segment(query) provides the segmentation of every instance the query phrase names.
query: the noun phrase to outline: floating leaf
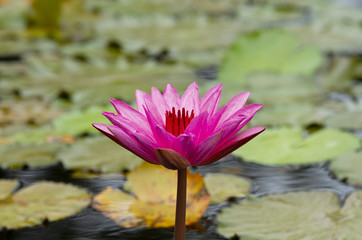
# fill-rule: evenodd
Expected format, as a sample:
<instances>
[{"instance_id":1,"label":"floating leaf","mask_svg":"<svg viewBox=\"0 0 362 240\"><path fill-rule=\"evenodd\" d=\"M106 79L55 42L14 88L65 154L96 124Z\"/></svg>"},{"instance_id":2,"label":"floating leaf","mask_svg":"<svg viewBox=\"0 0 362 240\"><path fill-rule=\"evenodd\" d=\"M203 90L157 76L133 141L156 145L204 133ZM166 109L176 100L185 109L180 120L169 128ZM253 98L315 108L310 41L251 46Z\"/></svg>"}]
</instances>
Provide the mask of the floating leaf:
<instances>
[{"instance_id":1,"label":"floating leaf","mask_svg":"<svg viewBox=\"0 0 362 240\"><path fill-rule=\"evenodd\" d=\"M288 104L279 104L272 107L264 108L259 111L253 118L252 125L259 126L263 126L290 125L299 126L303 125L304 126L312 123L321 122L323 118L322 117L318 110L314 105L305 103L292 103Z\"/></svg>"},{"instance_id":2,"label":"floating leaf","mask_svg":"<svg viewBox=\"0 0 362 240\"><path fill-rule=\"evenodd\" d=\"M144 163L129 174L128 177L131 189L135 197L118 190L108 188L99 194L94 199L94 207L100 211L106 216L111 218L120 225L124 227L130 227L143 226L155 228L162 227L170 227L174 225L176 200L177 172L169 170L161 166L152 165ZM197 221L202 215L206 209L210 201L210 197L204 188L204 182L202 176L198 174L192 174L188 171L187 176L187 203L186 224L189 225Z\"/></svg>"},{"instance_id":3,"label":"floating leaf","mask_svg":"<svg viewBox=\"0 0 362 240\"><path fill-rule=\"evenodd\" d=\"M49 165L57 162L56 155L62 145L56 144L29 144L27 145L20 145L0 146L0 167L5 168L19 168L25 165L32 167L37 167Z\"/></svg>"},{"instance_id":4,"label":"floating leaf","mask_svg":"<svg viewBox=\"0 0 362 240\"><path fill-rule=\"evenodd\" d=\"M235 175L219 173L213 174L208 174L204 177L206 188L209 193L211 197L211 203L220 203L226 200L231 197L245 197L249 190L250 186L249 182L243 178Z\"/></svg>"},{"instance_id":5,"label":"floating leaf","mask_svg":"<svg viewBox=\"0 0 362 240\"><path fill-rule=\"evenodd\" d=\"M247 86L251 93L251 97L254 102L261 102L269 105L297 103L302 103L314 102L317 100L321 99L324 94L319 86L315 84L315 79L305 77L289 75L259 73L257 74L249 75L246 79Z\"/></svg>"},{"instance_id":6,"label":"floating leaf","mask_svg":"<svg viewBox=\"0 0 362 240\"><path fill-rule=\"evenodd\" d=\"M249 199L231 207L223 209L221 214L218 217L218 231L225 236L230 237L236 234L244 240L278 240L282 239L289 240L298 240L302 239L309 240L334 239L358 239L362 233L362 229L359 227L362 220L362 191L358 191L351 194L347 199L343 207L340 210L338 198L334 193L326 192L297 192L282 194L271 195L261 198Z\"/></svg>"},{"instance_id":7,"label":"floating leaf","mask_svg":"<svg viewBox=\"0 0 362 240\"><path fill-rule=\"evenodd\" d=\"M359 138L347 132L333 129L324 129L312 134L303 140L301 128L277 128L275 129L268 130L254 140L247 144L247 147L238 149L233 153L249 161L270 165L293 164L303 164L326 161L334 158L344 153L355 151L361 146L361 142Z\"/></svg>"},{"instance_id":8,"label":"floating leaf","mask_svg":"<svg viewBox=\"0 0 362 240\"><path fill-rule=\"evenodd\" d=\"M73 135L78 135L86 133L98 133L98 131L90 124L94 122L105 123L109 123L104 117L101 113L103 111L107 111L111 112L115 110L114 109L111 104L106 107L93 106L86 109L82 111L80 110L75 110L61 116L54 120L54 125L56 133L65 133Z\"/></svg>"},{"instance_id":9,"label":"floating leaf","mask_svg":"<svg viewBox=\"0 0 362 240\"><path fill-rule=\"evenodd\" d=\"M3 201L10 196L15 187L18 185L18 181L16 180L0 179L0 202Z\"/></svg>"},{"instance_id":10,"label":"floating leaf","mask_svg":"<svg viewBox=\"0 0 362 240\"><path fill-rule=\"evenodd\" d=\"M295 35L281 30L264 30L254 32L241 36L231 47L228 51L220 69L219 76L220 80L227 82L235 82L244 83L247 75L252 73L261 72L272 72L282 74L289 74L311 76L320 66L323 59L321 52L315 48L310 46L303 46Z\"/></svg>"},{"instance_id":11,"label":"floating leaf","mask_svg":"<svg viewBox=\"0 0 362 240\"><path fill-rule=\"evenodd\" d=\"M22 124L28 124L26 123L35 124L42 124L51 120L60 115L61 111L52 107L48 104L46 102L34 99L27 99L21 101L19 100L1 101L0 106L0 125L17 124L15 123Z\"/></svg>"},{"instance_id":12,"label":"floating leaf","mask_svg":"<svg viewBox=\"0 0 362 240\"><path fill-rule=\"evenodd\" d=\"M90 195L84 190L68 184L44 182L38 182L21 189L13 194L8 200L0 202L0 228L5 228L14 229L36 225L40 224L44 221L55 221L63 219L78 212L87 206L90 202Z\"/></svg>"},{"instance_id":13,"label":"floating leaf","mask_svg":"<svg viewBox=\"0 0 362 240\"><path fill-rule=\"evenodd\" d=\"M357 152L355 153L351 153L345 154L339 157L335 160L331 162L330 167L331 170L336 174L338 178L346 178L348 183L355 185L362 186L362 152Z\"/></svg>"},{"instance_id":14,"label":"floating leaf","mask_svg":"<svg viewBox=\"0 0 362 240\"><path fill-rule=\"evenodd\" d=\"M362 113L361 111L358 111L354 112L348 112L338 113L334 114L327 118L325 122L326 126L334 128L340 128L344 129L357 130L362 129Z\"/></svg>"},{"instance_id":15,"label":"floating leaf","mask_svg":"<svg viewBox=\"0 0 362 240\"><path fill-rule=\"evenodd\" d=\"M112 142L108 138L102 137L95 138L92 138L77 142L70 147L64 149L58 154L58 158L62 161L65 167L70 169L87 170L97 171L109 173L119 173L125 170L133 170L133 168L139 165L143 162L140 158L127 150Z\"/></svg>"}]
</instances>

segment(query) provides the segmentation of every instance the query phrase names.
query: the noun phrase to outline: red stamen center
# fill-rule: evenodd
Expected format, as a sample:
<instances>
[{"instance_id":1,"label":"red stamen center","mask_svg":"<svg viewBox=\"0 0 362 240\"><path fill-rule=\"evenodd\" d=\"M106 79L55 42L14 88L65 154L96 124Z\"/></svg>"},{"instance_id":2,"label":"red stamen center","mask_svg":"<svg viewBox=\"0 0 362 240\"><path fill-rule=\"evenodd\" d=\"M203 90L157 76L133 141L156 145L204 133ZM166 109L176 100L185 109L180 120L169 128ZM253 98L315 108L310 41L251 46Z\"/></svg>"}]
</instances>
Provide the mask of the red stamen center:
<instances>
[{"instance_id":1,"label":"red stamen center","mask_svg":"<svg viewBox=\"0 0 362 240\"><path fill-rule=\"evenodd\" d=\"M176 115L176 111L174 106L171 113L171 111L166 111L166 131L173 134L173 135L177 136L184 133L185 130L191 121L194 117L194 110L192 110L190 116L188 111L185 111L185 108L182 108L182 110L178 110Z\"/></svg>"}]
</instances>

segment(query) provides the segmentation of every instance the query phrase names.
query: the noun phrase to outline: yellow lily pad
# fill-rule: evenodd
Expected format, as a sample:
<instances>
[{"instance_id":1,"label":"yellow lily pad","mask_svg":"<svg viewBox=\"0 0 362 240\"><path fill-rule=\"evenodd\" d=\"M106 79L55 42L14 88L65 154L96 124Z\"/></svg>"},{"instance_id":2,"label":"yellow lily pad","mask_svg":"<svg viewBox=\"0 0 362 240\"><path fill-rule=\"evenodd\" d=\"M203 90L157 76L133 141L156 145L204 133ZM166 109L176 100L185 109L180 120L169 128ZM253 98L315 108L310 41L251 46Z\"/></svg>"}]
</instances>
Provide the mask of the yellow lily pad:
<instances>
[{"instance_id":1,"label":"yellow lily pad","mask_svg":"<svg viewBox=\"0 0 362 240\"><path fill-rule=\"evenodd\" d=\"M241 177L234 175L230 174L216 173L211 174L207 174L205 177L205 184L208 191L211 196L211 203L220 203L226 200L231 197L245 197L249 190L251 185L248 181Z\"/></svg>"},{"instance_id":2,"label":"yellow lily pad","mask_svg":"<svg viewBox=\"0 0 362 240\"><path fill-rule=\"evenodd\" d=\"M144 163L133 171L128 175L129 185L134 195L133 196L119 190L108 188L96 196L95 195L93 206L98 210L121 226L128 227L144 226L150 228L170 227L174 226L176 202L177 171L171 171L161 166L157 166ZM204 187L204 182L201 175L187 172L187 203L186 224L189 225L197 221L202 216L210 201L210 197Z\"/></svg>"},{"instance_id":3,"label":"yellow lily pad","mask_svg":"<svg viewBox=\"0 0 362 240\"><path fill-rule=\"evenodd\" d=\"M77 213L84 208L87 207L90 202L90 196L87 191L68 184L57 183L42 181L43 182L38 182L19 190L4 200L0 202L0 228L16 229L40 224L45 221L55 221L60 220ZM1 190L2 188L2 183L0 182ZM6 186L11 183L5 183Z\"/></svg>"},{"instance_id":4,"label":"yellow lily pad","mask_svg":"<svg viewBox=\"0 0 362 240\"><path fill-rule=\"evenodd\" d=\"M19 181L15 180L1 179L0 182L0 202L7 198L11 195L11 193L17 185Z\"/></svg>"}]
</instances>

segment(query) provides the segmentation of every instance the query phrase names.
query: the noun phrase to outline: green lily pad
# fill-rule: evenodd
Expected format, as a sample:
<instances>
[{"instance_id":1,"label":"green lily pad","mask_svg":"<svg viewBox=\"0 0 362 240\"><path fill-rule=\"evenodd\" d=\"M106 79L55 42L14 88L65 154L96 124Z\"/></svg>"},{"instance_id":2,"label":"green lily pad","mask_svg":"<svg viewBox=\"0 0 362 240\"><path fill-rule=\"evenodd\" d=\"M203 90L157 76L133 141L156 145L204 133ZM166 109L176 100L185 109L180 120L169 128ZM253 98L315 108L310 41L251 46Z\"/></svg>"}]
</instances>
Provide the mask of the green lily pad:
<instances>
[{"instance_id":1,"label":"green lily pad","mask_svg":"<svg viewBox=\"0 0 362 240\"><path fill-rule=\"evenodd\" d=\"M99 131L94 128L90 123L104 123L106 124L110 122L101 114L102 111L111 112L115 112L114 108L110 103L106 107L94 106L88 108L84 110L75 110L61 116L54 120L54 125L56 133L67 133L73 135L78 135L86 133L98 133Z\"/></svg>"},{"instance_id":2,"label":"green lily pad","mask_svg":"<svg viewBox=\"0 0 362 240\"><path fill-rule=\"evenodd\" d=\"M330 167L331 170L335 173L338 178L346 178L348 183L355 185L362 186L362 152L357 152L355 153L351 153L345 154L339 157L335 160L331 162Z\"/></svg>"},{"instance_id":3,"label":"green lily pad","mask_svg":"<svg viewBox=\"0 0 362 240\"><path fill-rule=\"evenodd\" d=\"M63 163L66 168L72 169L97 171L105 173L119 173L125 170L133 170L133 168L139 165L144 161L139 157L103 136L102 137L90 138L83 141L80 141L74 144L68 149L64 149L59 153L58 157Z\"/></svg>"},{"instance_id":4,"label":"green lily pad","mask_svg":"<svg viewBox=\"0 0 362 240\"><path fill-rule=\"evenodd\" d=\"M226 82L237 82L243 84L248 74L259 72L272 72L282 74L300 75L309 76L313 74L321 65L323 58L321 52L314 47L310 46L302 45L296 36L285 31L279 30L263 30L254 32L241 36L229 49L223 62L219 74L219 80Z\"/></svg>"},{"instance_id":5,"label":"green lily pad","mask_svg":"<svg viewBox=\"0 0 362 240\"><path fill-rule=\"evenodd\" d=\"M60 220L77 213L90 204L90 195L84 190L68 184L56 183L42 181L44 182L38 182L21 189L5 200L0 202L0 228L16 229L31 226L38 225L45 221L55 221Z\"/></svg>"},{"instance_id":6,"label":"green lily pad","mask_svg":"<svg viewBox=\"0 0 362 240\"><path fill-rule=\"evenodd\" d=\"M0 166L3 168L19 168L25 165L32 167L39 167L48 165L53 164L57 162L56 155L62 145L56 144L28 144L24 145L20 144L18 145L0 146Z\"/></svg>"},{"instance_id":7,"label":"green lily pad","mask_svg":"<svg viewBox=\"0 0 362 240\"><path fill-rule=\"evenodd\" d=\"M4 200L9 197L14 189L18 184L18 181L16 180L0 179L0 202Z\"/></svg>"},{"instance_id":8,"label":"green lily pad","mask_svg":"<svg viewBox=\"0 0 362 240\"><path fill-rule=\"evenodd\" d=\"M231 207L223 209L221 214L218 217L218 231L226 237L230 237L236 235L241 236L243 240L298 240L302 239L307 240L336 239L358 239L362 233L360 226L362 219L362 191L358 191L351 194L347 199L343 207L340 209L338 198L334 193L326 192L296 192L272 195L260 198L249 199Z\"/></svg>"},{"instance_id":9,"label":"green lily pad","mask_svg":"<svg viewBox=\"0 0 362 240\"><path fill-rule=\"evenodd\" d=\"M204 179L207 190L211 196L211 203L220 203L225 201L231 197L245 197L249 190L250 186L250 182L241 177L235 175L219 173L213 174L207 174Z\"/></svg>"},{"instance_id":10,"label":"green lily pad","mask_svg":"<svg viewBox=\"0 0 362 240\"><path fill-rule=\"evenodd\" d=\"M350 133L334 129L324 129L312 134L303 140L303 133L301 128L294 127L296 128L279 128L267 130L266 132L259 136L249 143L246 146L235 151L234 154L243 158L248 161L270 165L295 164L305 164L319 162L323 162L332 159L344 153L356 151L361 146L361 142L358 137Z\"/></svg>"}]
</instances>

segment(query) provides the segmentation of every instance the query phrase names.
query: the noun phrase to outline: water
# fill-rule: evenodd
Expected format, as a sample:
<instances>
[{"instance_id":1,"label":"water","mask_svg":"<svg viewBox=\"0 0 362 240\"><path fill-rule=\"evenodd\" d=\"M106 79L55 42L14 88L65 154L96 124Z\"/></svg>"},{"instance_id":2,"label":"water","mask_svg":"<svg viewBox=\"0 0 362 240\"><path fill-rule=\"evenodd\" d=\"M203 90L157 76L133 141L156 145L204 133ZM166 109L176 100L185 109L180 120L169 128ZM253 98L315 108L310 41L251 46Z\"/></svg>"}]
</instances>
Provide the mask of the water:
<instances>
[{"instance_id":1,"label":"water","mask_svg":"<svg viewBox=\"0 0 362 240\"><path fill-rule=\"evenodd\" d=\"M204 174L218 172L236 174L246 178L252 183L251 194L256 196L293 191L314 190L335 192L341 198L341 203L355 189L345 183L334 178L333 173L328 170L328 163L297 166L290 166L274 167L245 162L235 157L229 156L211 165L191 168L192 171ZM43 225L16 230L0 230L0 240L98 240L115 240L126 239L163 240L173 239L173 228L153 229L134 228L128 229L120 227L97 211L89 207L78 214L57 222L50 223L46 222ZM63 168L60 163L46 168L34 169L12 170L0 169L0 178L17 178L21 183L21 187L28 185L41 180L70 183L87 189L93 194L97 194L107 186L121 188L126 179L122 176L103 179L98 178L86 179L72 178L72 172ZM186 235L186 239L227 239L216 233L216 216L224 207L242 200L230 198L227 202L209 206L202 219L197 223L189 227Z\"/></svg>"}]
</instances>

